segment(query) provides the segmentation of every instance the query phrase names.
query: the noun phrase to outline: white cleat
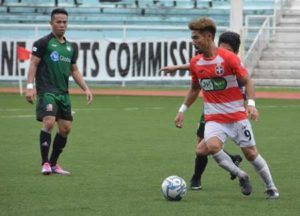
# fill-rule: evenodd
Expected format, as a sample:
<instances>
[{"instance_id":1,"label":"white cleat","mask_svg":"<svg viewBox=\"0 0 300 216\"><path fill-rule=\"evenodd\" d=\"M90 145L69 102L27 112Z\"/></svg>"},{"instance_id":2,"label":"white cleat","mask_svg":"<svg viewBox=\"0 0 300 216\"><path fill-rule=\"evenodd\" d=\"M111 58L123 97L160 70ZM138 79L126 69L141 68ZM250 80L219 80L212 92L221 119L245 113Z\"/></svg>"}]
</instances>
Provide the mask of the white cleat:
<instances>
[{"instance_id":1,"label":"white cleat","mask_svg":"<svg viewBox=\"0 0 300 216\"><path fill-rule=\"evenodd\" d=\"M267 196L266 197L266 199L279 199L279 191L278 193L277 189L269 189L265 191L265 192Z\"/></svg>"},{"instance_id":2,"label":"white cleat","mask_svg":"<svg viewBox=\"0 0 300 216\"><path fill-rule=\"evenodd\" d=\"M71 173L69 171L63 170L61 166L59 164L55 164L57 165L51 167L52 173L54 173L62 175L70 175Z\"/></svg>"},{"instance_id":3,"label":"white cleat","mask_svg":"<svg viewBox=\"0 0 300 216\"><path fill-rule=\"evenodd\" d=\"M41 171L43 175L49 175L53 172L52 171L50 164L47 162L45 162L42 166L42 171Z\"/></svg>"}]
</instances>

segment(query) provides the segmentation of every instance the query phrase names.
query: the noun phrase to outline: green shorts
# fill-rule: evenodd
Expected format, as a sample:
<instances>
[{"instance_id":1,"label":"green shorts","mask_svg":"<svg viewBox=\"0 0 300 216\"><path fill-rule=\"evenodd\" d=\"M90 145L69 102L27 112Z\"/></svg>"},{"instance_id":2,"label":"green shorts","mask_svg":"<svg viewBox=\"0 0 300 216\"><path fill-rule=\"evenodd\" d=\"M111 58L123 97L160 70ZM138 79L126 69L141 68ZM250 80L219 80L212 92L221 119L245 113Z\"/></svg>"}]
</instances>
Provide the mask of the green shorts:
<instances>
[{"instance_id":1,"label":"green shorts","mask_svg":"<svg viewBox=\"0 0 300 216\"><path fill-rule=\"evenodd\" d=\"M36 110L36 118L38 121L42 121L45 116L55 116L57 121L57 119L61 119L71 121L73 120L71 108L71 104L69 95L67 94L61 94L47 93L47 92L42 95L38 95L37 97Z\"/></svg>"}]
</instances>

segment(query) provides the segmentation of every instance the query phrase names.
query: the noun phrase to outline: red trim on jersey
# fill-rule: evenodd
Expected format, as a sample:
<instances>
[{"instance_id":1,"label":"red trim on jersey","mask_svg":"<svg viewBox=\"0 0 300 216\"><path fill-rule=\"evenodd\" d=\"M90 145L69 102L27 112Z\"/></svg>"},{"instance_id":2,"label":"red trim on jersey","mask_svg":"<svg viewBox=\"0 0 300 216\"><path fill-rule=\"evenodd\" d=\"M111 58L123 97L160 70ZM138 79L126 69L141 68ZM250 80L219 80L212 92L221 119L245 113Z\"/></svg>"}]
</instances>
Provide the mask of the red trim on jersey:
<instances>
[{"instance_id":1,"label":"red trim on jersey","mask_svg":"<svg viewBox=\"0 0 300 216\"><path fill-rule=\"evenodd\" d=\"M217 95L217 97L216 98L216 93L212 91L203 91L203 96L204 102L213 103L226 103L234 101L241 100L242 97L243 99L243 96L239 87L232 87L234 88L230 88L220 91Z\"/></svg>"},{"instance_id":2,"label":"red trim on jersey","mask_svg":"<svg viewBox=\"0 0 300 216\"><path fill-rule=\"evenodd\" d=\"M245 112L240 112L242 111L228 114L219 114L205 115L205 121L213 121L221 123L233 123L242 120L247 119L247 116Z\"/></svg>"}]
</instances>

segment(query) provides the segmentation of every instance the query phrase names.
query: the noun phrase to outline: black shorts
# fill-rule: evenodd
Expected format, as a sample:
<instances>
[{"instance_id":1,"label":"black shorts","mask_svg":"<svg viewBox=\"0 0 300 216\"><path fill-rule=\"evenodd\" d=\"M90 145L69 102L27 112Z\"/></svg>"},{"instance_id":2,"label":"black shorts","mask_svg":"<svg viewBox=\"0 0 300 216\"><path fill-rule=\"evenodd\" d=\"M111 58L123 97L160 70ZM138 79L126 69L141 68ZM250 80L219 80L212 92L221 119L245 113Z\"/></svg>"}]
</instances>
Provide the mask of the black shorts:
<instances>
[{"instance_id":1,"label":"black shorts","mask_svg":"<svg viewBox=\"0 0 300 216\"><path fill-rule=\"evenodd\" d=\"M71 121L73 120L71 108L71 104L69 95L67 94L44 93L43 95L39 95L37 98L36 109L36 118L38 121L42 121L45 116L55 116L57 120L58 119L61 119Z\"/></svg>"},{"instance_id":2,"label":"black shorts","mask_svg":"<svg viewBox=\"0 0 300 216\"><path fill-rule=\"evenodd\" d=\"M199 121L199 125L196 133L199 138L204 138L204 132L205 126L204 113L202 113L202 114Z\"/></svg>"}]
</instances>

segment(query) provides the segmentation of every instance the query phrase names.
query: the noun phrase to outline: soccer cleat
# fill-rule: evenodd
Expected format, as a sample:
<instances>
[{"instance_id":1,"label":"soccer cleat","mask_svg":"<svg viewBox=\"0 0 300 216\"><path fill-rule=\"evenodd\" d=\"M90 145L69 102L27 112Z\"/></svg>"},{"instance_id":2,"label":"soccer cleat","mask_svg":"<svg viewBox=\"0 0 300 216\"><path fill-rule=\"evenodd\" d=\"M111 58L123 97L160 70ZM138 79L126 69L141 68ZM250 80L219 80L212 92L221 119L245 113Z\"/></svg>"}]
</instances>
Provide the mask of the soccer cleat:
<instances>
[{"instance_id":1,"label":"soccer cleat","mask_svg":"<svg viewBox=\"0 0 300 216\"><path fill-rule=\"evenodd\" d=\"M279 191L278 193L277 189L269 189L265 191L266 195L266 199L279 199Z\"/></svg>"},{"instance_id":2,"label":"soccer cleat","mask_svg":"<svg viewBox=\"0 0 300 216\"><path fill-rule=\"evenodd\" d=\"M252 190L252 186L251 186L249 177L250 176L246 175L245 176L239 179L241 189L241 193L247 196L251 194Z\"/></svg>"},{"instance_id":3,"label":"soccer cleat","mask_svg":"<svg viewBox=\"0 0 300 216\"><path fill-rule=\"evenodd\" d=\"M42 171L41 171L43 175L50 175L52 172L50 164L47 162L45 162L42 166Z\"/></svg>"},{"instance_id":4,"label":"soccer cleat","mask_svg":"<svg viewBox=\"0 0 300 216\"><path fill-rule=\"evenodd\" d=\"M239 165L242 161L243 160L241 156L239 155L235 155L234 158L233 162L236 166L240 166ZM232 173L230 173L230 179L232 180L236 179L237 175L236 175Z\"/></svg>"},{"instance_id":5,"label":"soccer cleat","mask_svg":"<svg viewBox=\"0 0 300 216\"><path fill-rule=\"evenodd\" d=\"M59 164L55 164L57 165L51 167L52 173L54 173L62 175L70 175L71 173L69 171L63 170L61 166Z\"/></svg>"},{"instance_id":6,"label":"soccer cleat","mask_svg":"<svg viewBox=\"0 0 300 216\"><path fill-rule=\"evenodd\" d=\"M193 190L201 190L202 188L200 179L196 180L198 179L194 179L192 178L190 182L191 184L190 185L190 189Z\"/></svg>"}]
</instances>

